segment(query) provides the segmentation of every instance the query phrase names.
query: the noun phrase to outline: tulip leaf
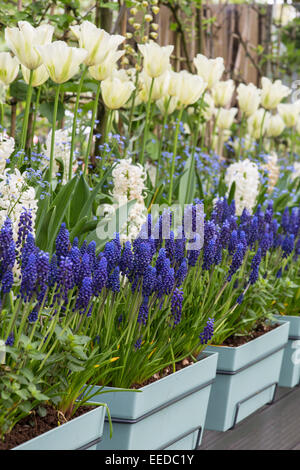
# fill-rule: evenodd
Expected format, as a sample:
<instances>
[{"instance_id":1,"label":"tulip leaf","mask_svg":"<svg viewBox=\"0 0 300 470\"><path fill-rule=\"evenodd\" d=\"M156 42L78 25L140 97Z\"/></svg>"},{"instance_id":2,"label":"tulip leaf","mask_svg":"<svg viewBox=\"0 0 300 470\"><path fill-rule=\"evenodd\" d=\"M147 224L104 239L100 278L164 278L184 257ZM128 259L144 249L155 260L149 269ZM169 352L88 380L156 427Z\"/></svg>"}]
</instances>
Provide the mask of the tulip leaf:
<instances>
[{"instance_id":1,"label":"tulip leaf","mask_svg":"<svg viewBox=\"0 0 300 470\"><path fill-rule=\"evenodd\" d=\"M75 226L77 222L80 217L82 209L88 199L90 195L90 191L84 175L82 174L79 179L74 191L70 205L70 213L69 226L70 228ZM84 213L87 215L87 212Z\"/></svg>"},{"instance_id":2,"label":"tulip leaf","mask_svg":"<svg viewBox=\"0 0 300 470\"><path fill-rule=\"evenodd\" d=\"M40 115L47 118L50 124L52 124L53 118L53 116L54 102L42 102L39 108L39 111ZM65 111L64 105L60 102L58 103L57 116L57 120L59 121L63 119Z\"/></svg>"},{"instance_id":3,"label":"tulip leaf","mask_svg":"<svg viewBox=\"0 0 300 470\"><path fill-rule=\"evenodd\" d=\"M182 206L182 207L186 204L192 203L195 195L195 164L194 157L191 155L188 159L185 164L184 172L180 178L179 189L179 202Z\"/></svg>"}]
</instances>

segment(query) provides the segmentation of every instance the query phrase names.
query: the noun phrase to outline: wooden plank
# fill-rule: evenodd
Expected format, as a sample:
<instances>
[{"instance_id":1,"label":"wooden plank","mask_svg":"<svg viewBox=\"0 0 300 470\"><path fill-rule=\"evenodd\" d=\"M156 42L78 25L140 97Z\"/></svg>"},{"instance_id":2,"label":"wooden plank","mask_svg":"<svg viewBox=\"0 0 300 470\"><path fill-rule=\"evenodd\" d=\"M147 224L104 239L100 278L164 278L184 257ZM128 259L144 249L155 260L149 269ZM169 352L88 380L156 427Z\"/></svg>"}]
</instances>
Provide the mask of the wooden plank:
<instances>
[{"instance_id":1,"label":"wooden plank","mask_svg":"<svg viewBox=\"0 0 300 470\"><path fill-rule=\"evenodd\" d=\"M222 432L204 431L203 440L200 450L277 450L300 449L300 388L290 389L280 389L279 387L277 398L273 405L263 407L254 414L237 424L236 428L223 433Z\"/></svg>"}]
</instances>

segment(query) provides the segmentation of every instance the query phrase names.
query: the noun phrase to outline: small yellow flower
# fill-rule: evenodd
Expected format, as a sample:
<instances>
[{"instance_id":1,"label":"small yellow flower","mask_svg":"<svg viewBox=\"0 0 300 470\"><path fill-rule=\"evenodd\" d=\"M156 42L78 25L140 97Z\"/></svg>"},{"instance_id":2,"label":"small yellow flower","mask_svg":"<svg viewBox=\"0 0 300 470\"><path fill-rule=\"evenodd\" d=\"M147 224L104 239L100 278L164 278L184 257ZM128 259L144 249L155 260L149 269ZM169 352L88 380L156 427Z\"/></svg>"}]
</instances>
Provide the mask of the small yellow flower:
<instances>
[{"instance_id":1,"label":"small yellow flower","mask_svg":"<svg viewBox=\"0 0 300 470\"><path fill-rule=\"evenodd\" d=\"M152 352L148 355L148 359L150 359L152 355L153 355L157 348L154 348Z\"/></svg>"},{"instance_id":2,"label":"small yellow flower","mask_svg":"<svg viewBox=\"0 0 300 470\"><path fill-rule=\"evenodd\" d=\"M141 26L139 23L135 23L134 22L133 27L135 30L139 30Z\"/></svg>"},{"instance_id":3,"label":"small yellow flower","mask_svg":"<svg viewBox=\"0 0 300 470\"><path fill-rule=\"evenodd\" d=\"M159 26L157 23L153 23L152 22L151 27L154 31L157 31L159 27Z\"/></svg>"},{"instance_id":4,"label":"small yellow flower","mask_svg":"<svg viewBox=\"0 0 300 470\"><path fill-rule=\"evenodd\" d=\"M154 6L153 5L152 10L155 15L159 13L160 9L158 6Z\"/></svg>"},{"instance_id":5,"label":"small yellow flower","mask_svg":"<svg viewBox=\"0 0 300 470\"><path fill-rule=\"evenodd\" d=\"M115 358L111 358L110 361L110 362L114 362L118 360L120 357L113 357Z\"/></svg>"},{"instance_id":6,"label":"small yellow flower","mask_svg":"<svg viewBox=\"0 0 300 470\"><path fill-rule=\"evenodd\" d=\"M133 36L133 34L129 32L127 32L125 36L126 36L127 39L131 39Z\"/></svg>"},{"instance_id":7,"label":"small yellow flower","mask_svg":"<svg viewBox=\"0 0 300 470\"><path fill-rule=\"evenodd\" d=\"M276 300L273 300L272 303L273 306L276 302Z\"/></svg>"},{"instance_id":8,"label":"small yellow flower","mask_svg":"<svg viewBox=\"0 0 300 470\"><path fill-rule=\"evenodd\" d=\"M151 32L150 34L151 38L156 39L157 39L158 35L159 34L155 32Z\"/></svg>"},{"instance_id":9,"label":"small yellow flower","mask_svg":"<svg viewBox=\"0 0 300 470\"><path fill-rule=\"evenodd\" d=\"M138 11L136 7L134 7L130 9L130 13L133 17L134 16L136 15Z\"/></svg>"},{"instance_id":10,"label":"small yellow flower","mask_svg":"<svg viewBox=\"0 0 300 470\"><path fill-rule=\"evenodd\" d=\"M143 7L146 8L148 7L148 2L147 1L143 1L142 4Z\"/></svg>"},{"instance_id":11,"label":"small yellow flower","mask_svg":"<svg viewBox=\"0 0 300 470\"><path fill-rule=\"evenodd\" d=\"M149 14L146 14L145 17L144 16L146 22L151 22L153 20L153 16Z\"/></svg>"}]
</instances>

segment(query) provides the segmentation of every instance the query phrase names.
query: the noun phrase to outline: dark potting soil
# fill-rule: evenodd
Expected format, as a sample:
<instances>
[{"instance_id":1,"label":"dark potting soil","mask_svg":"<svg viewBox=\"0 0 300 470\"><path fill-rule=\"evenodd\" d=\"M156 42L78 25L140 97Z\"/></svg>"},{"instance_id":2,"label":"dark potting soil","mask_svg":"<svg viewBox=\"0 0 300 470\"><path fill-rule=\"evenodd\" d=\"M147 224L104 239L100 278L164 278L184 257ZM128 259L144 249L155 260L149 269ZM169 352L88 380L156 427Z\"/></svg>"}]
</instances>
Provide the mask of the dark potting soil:
<instances>
[{"instance_id":1,"label":"dark potting soil","mask_svg":"<svg viewBox=\"0 0 300 470\"><path fill-rule=\"evenodd\" d=\"M133 389L139 389L143 387L159 380L173 373L173 365L170 365L165 368L161 371L155 374L151 377L140 384L134 384L130 387ZM185 368L195 363L191 357L188 357L179 362L175 363L175 366L176 372Z\"/></svg>"},{"instance_id":2,"label":"dark potting soil","mask_svg":"<svg viewBox=\"0 0 300 470\"><path fill-rule=\"evenodd\" d=\"M5 435L4 441L0 440L0 450L9 450L29 440L34 438L63 424L67 421L63 415L63 414L52 408L51 406L46 405L42 407L46 409L47 413L43 418L36 411L32 411L32 413L18 422L14 427L10 433ZM82 406L75 413L70 420L82 415L95 408L94 406Z\"/></svg>"},{"instance_id":3,"label":"dark potting soil","mask_svg":"<svg viewBox=\"0 0 300 470\"><path fill-rule=\"evenodd\" d=\"M279 326L281 326L277 323L275 324L262 324L258 325L255 329L248 334L243 336L233 335L229 337L223 342L222 346L237 347L247 343L252 340L259 337L272 330Z\"/></svg>"}]
</instances>

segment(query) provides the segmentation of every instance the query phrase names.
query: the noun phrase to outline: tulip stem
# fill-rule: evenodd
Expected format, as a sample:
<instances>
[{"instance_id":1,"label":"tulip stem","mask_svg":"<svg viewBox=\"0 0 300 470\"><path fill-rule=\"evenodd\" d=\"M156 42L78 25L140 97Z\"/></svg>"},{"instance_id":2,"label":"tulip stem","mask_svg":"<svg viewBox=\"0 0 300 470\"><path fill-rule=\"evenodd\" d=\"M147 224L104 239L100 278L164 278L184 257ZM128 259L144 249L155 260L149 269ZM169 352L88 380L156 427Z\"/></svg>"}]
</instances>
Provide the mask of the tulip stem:
<instances>
[{"instance_id":1,"label":"tulip stem","mask_svg":"<svg viewBox=\"0 0 300 470\"><path fill-rule=\"evenodd\" d=\"M172 202L173 184L173 180L175 169L175 162L177 150L178 137L180 125L181 120L184 107L181 107L177 120L176 128L175 132L174 143L172 161L170 178L169 195L168 199L168 203L170 206Z\"/></svg>"},{"instance_id":2,"label":"tulip stem","mask_svg":"<svg viewBox=\"0 0 300 470\"><path fill-rule=\"evenodd\" d=\"M40 97L41 91L41 87L38 87L37 95L35 105L34 112L34 116L32 129L31 142L31 147L33 144L34 135L35 131L36 123L37 113L39 106Z\"/></svg>"},{"instance_id":3,"label":"tulip stem","mask_svg":"<svg viewBox=\"0 0 300 470\"><path fill-rule=\"evenodd\" d=\"M50 160L49 169L49 173L50 193L51 191L51 182L53 170L54 151L55 141L55 133L57 116L57 112L59 97L60 92L61 84L57 84L55 99L53 113L52 130L51 141Z\"/></svg>"},{"instance_id":4,"label":"tulip stem","mask_svg":"<svg viewBox=\"0 0 300 470\"><path fill-rule=\"evenodd\" d=\"M107 143L107 141L111 128L112 122L112 118L113 110L109 109L108 109L106 125L105 128L104 143Z\"/></svg>"},{"instance_id":5,"label":"tulip stem","mask_svg":"<svg viewBox=\"0 0 300 470\"><path fill-rule=\"evenodd\" d=\"M82 88L87 69L85 65L77 89L77 93L74 111L73 121L72 132L72 136L70 152L69 169L68 179L70 180L72 178L73 158L73 157L75 146L76 129L77 125L77 117L79 105L79 101Z\"/></svg>"},{"instance_id":6,"label":"tulip stem","mask_svg":"<svg viewBox=\"0 0 300 470\"><path fill-rule=\"evenodd\" d=\"M155 78L152 78L150 87L149 94L146 111L146 121L143 136L142 148L140 156L140 162L143 166L144 162L144 157L146 141L148 136L149 123L149 119L151 104L151 99L154 82Z\"/></svg>"},{"instance_id":7,"label":"tulip stem","mask_svg":"<svg viewBox=\"0 0 300 470\"><path fill-rule=\"evenodd\" d=\"M239 137L239 144L237 157L239 160L240 156L241 158L243 153L242 148L242 139L244 136L244 129L245 117L245 113L243 112L242 114L240 126Z\"/></svg>"},{"instance_id":8,"label":"tulip stem","mask_svg":"<svg viewBox=\"0 0 300 470\"><path fill-rule=\"evenodd\" d=\"M1 101L0 106L1 104L1 132L4 132L4 105Z\"/></svg>"},{"instance_id":9,"label":"tulip stem","mask_svg":"<svg viewBox=\"0 0 300 470\"><path fill-rule=\"evenodd\" d=\"M87 148L85 159L84 171L84 175L86 175L88 170L88 162L92 145L93 138L94 132L94 127L97 113L98 105L99 98L101 89L101 83L99 80L97 87L96 95L93 108L91 126Z\"/></svg>"},{"instance_id":10,"label":"tulip stem","mask_svg":"<svg viewBox=\"0 0 300 470\"><path fill-rule=\"evenodd\" d=\"M263 130L263 128L265 119L267 111L268 110L264 110L264 113L260 129L259 148L258 146L258 155L259 157L262 147Z\"/></svg>"},{"instance_id":11,"label":"tulip stem","mask_svg":"<svg viewBox=\"0 0 300 470\"><path fill-rule=\"evenodd\" d=\"M163 122L159 145L158 160L156 178L156 187L157 187L159 179L159 174L161 162L161 157L164 140L165 132L166 124L167 126L168 111L171 99L171 96L170 96L167 101L164 117Z\"/></svg>"},{"instance_id":12,"label":"tulip stem","mask_svg":"<svg viewBox=\"0 0 300 470\"><path fill-rule=\"evenodd\" d=\"M21 149L25 149L27 134L28 122L30 109L32 94L33 86L32 88L33 74L33 70L30 70L29 84L28 85L26 99L26 104L25 108L23 124L21 138Z\"/></svg>"}]
</instances>

